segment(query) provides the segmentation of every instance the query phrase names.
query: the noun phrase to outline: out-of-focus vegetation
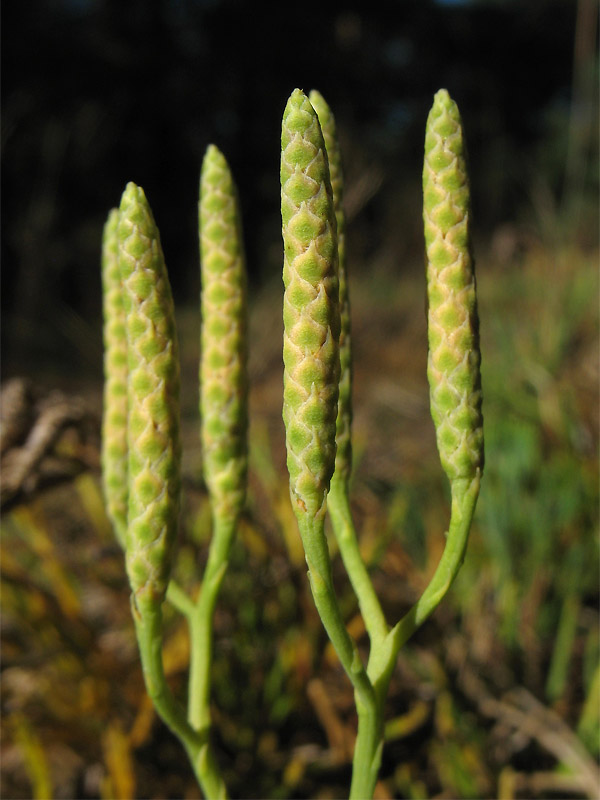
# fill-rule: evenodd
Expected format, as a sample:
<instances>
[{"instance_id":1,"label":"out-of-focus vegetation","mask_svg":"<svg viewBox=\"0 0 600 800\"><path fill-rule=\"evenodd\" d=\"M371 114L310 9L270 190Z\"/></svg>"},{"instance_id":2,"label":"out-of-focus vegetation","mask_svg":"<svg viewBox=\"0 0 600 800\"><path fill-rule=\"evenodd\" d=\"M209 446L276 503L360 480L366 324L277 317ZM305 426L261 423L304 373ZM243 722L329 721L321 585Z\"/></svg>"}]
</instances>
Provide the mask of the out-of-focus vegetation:
<instances>
[{"instance_id":1,"label":"out-of-focus vegetation","mask_svg":"<svg viewBox=\"0 0 600 800\"><path fill-rule=\"evenodd\" d=\"M451 597L401 653L390 694L385 755L377 797L595 797L599 735L598 540L598 362L597 255L567 247L554 251L537 244L510 265L479 259L479 285L485 401L486 471L468 555ZM174 738L159 724L145 695L130 618L124 565L102 507L96 466L5 511L3 517L3 609L4 795L14 797L196 797L198 789ZM278 343L267 343L279 326L277 292L267 291L255 299L251 329L265 328L252 355L251 493L217 614L214 683L216 746L233 797L339 797L348 779L354 721L352 691L326 641L310 600L301 549L288 496L279 418L280 370L268 368ZM422 280L406 276L391 284L382 272L376 280L353 279L353 319L357 345L355 430L357 457L353 496L363 549L390 620L406 608L439 559L447 517L447 490L436 457L433 427L428 417ZM187 369L187 476L178 570L181 582L194 586L197 560L206 557L211 515L200 475L191 370ZM183 690L188 634L175 614L169 620L165 658L172 685ZM350 627L360 637L363 625L337 556L336 581ZM197 321L192 310L180 314L183 341L192 342ZM182 357L189 367L198 355L195 344ZM69 426L54 448L64 455Z\"/></svg>"},{"instance_id":2,"label":"out-of-focus vegetation","mask_svg":"<svg viewBox=\"0 0 600 800\"><path fill-rule=\"evenodd\" d=\"M163 234L167 263L175 285L183 363L185 502L177 569L180 582L193 587L211 535L197 427L199 315L195 207L201 153L212 139L226 152L240 185L251 272L251 461L249 502L217 611L214 680L215 744L232 797L340 797L349 781L354 716L351 690L328 644L311 601L285 474L281 397L281 252L277 166L282 105L295 85L323 90L337 117L346 166L349 264L355 355L355 470L352 500L362 547L390 622L407 609L441 555L448 500L428 410L420 185L424 122L433 92L445 83L462 108L472 164L483 375L486 466L467 558L450 597L402 652L391 687L379 798L573 798L598 796L600 673L598 550L598 333L597 4L592 0L548 2L401 3L392 23L388 4L335 8L309 48L310 66L290 62L282 49L296 41L283 3L271 27L289 33L291 41L266 42L253 3L216 2L16 2L4 11L3 97L2 532L2 796L18 798L195 798L199 794L178 743L156 719L142 684L122 557L108 524L100 496L98 459L101 365L99 246L102 223L130 178L146 186ZM166 668L175 690L183 690L187 648L186 626L174 614L168 618ZM359 638L363 627L338 556L334 574L349 626Z\"/></svg>"}]
</instances>

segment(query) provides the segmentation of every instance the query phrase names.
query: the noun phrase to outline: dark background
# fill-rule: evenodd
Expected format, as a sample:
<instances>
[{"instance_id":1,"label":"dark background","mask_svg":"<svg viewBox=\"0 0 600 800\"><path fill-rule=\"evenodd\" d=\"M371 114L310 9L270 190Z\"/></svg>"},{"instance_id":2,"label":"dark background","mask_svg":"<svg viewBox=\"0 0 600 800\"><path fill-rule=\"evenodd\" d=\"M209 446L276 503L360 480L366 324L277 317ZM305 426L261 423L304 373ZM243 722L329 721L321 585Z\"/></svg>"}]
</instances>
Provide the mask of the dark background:
<instances>
[{"instance_id":1,"label":"dark background","mask_svg":"<svg viewBox=\"0 0 600 800\"><path fill-rule=\"evenodd\" d=\"M376 185L352 221L354 270L384 247L397 269L409 269L421 247L420 177L425 120L435 91L444 85L459 104L467 130L478 238L489 243L502 225L542 225L545 208L559 209L579 222L570 232L592 245L597 235L597 148L593 145L597 97L594 72L597 14L595 1L436 2L421 0L269 5L241 0L21 0L3 6L2 137L2 339L4 376L24 369L51 370L63 366L100 376L101 362L99 253L102 224L130 179L144 187L158 222L177 303L196 304L199 288L196 217L198 175L205 146L214 141L228 158L240 189L251 282L256 288L279 275L281 260L278 169L281 113L293 88L319 88L336 114L350 185L368 173Z\"/></svg>"}]
</instances>

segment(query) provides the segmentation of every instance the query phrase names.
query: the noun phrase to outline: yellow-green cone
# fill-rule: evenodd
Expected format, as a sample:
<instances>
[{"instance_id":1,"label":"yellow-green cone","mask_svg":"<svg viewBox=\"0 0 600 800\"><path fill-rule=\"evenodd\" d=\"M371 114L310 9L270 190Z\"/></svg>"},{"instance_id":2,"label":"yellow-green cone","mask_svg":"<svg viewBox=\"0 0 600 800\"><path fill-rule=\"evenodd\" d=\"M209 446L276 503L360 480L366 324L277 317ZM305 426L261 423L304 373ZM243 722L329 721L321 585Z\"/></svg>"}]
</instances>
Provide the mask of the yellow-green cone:
<instances>
[{"instance_id":1,"label":"yellow-green cone","mask_svg":"<svg viewBox=\"0 0 600 800\"><path fill-rule=\"evenodd\" d=\"M246 488L247 452L246 298L246 274L237 193L226 159L215 146L211 144L206 151L201 172L199 214L202 276L202 325L201 406L204 475L216 514L235 518L243 507Z\"/></svg>"},{"instance_id":2,"label":"yellow-green cone","mask_svg":"<svg viewBox=\"0 0 600 800\"><path fill-rule=\"evenodd\" d=\"M436 429L438 447L443 468L451 481L461 478L471 479L484 468L483 425L481 407L480 358L475 278L470 237L470 194L461 119L458 109L446 90L442 89L436 95L427 121L423 178L424 207L423 213L427 260L428 320L429 354L428 361L431 412Z\"/></svg>"},{"instance_id":3,"label":"yellow-green cone","mask_svg":"<svg viewBox=\"0 0 600 800\"><path fill-rule=\"evenodd\" d=\"M338 140L335 118L328 104L318 91L312 90L308 97L318 116L327 151L337 229L338 269L340 321L339 349L340 367L338 410L336 425L336 448L335 478L348 483L352 466L352 448L351 437L352 413L352 359L350 313L350 305L346 265L346 226L343 205L344 184L341 153Z\"/></svg>"},{"instance_id":4,"label":"yellow-green cone","mask_svg":"<svg viewBox=\"0 0 600 800\"><path fill-rule=\"evenodd\" d=\"M142 613L155 611L164 598L168 583L179 510L181 448L179 430L179 366L173 302L157 227L142 189L129 182L121 200L118 229L120 270L125 294L129 376L128 381L128 478L129 494L126 545L126 565L136 608Z\"/></svg>"},{"instance_id":5,"label":"yellow-green cone","mask_svg":"<svg viewBox=\"0 0 600 800\"><path fill-rule=\"evenodd\" d=\"M284 244L284 398L283 415L286 428L287 459L292 501L296 514L320 517L325 513L325 498L334 469L336 447L335 443L339 374L339 335L340 327L337 264L336 223L326 150L317 115L305 94L296 88L288 100L282 121L281 191L282 229Z\"/></svg>"},{"instance_id":6,"label":"yellow-green cone","mask_svg":"<svg viewBox=\"0 0 600 800\"><path fill-rule=\"evenodd\" d=\"M120 545L125 548L128 497L127 476L128 455L127 450L127 380L128 376L127 347L123 293L118 256L118 231L119 213L117 209L112 209L104 227L102 245L102 263L104 366L104 403L102 427L102 450L101 454L103 487L108 514Z\"/></svg>"}]
</instances>

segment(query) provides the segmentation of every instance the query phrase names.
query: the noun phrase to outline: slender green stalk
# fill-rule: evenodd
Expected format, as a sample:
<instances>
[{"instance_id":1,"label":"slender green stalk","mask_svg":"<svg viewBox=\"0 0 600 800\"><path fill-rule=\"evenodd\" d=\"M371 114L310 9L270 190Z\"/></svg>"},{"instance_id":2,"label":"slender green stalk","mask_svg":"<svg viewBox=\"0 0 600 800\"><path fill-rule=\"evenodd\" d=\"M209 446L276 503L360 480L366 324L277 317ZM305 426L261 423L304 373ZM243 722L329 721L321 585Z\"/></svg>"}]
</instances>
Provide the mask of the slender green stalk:
<instances>
[{"instance_id":1,"label":"slender green stalk","mask_svg":"<svg viewBox=\"0 0 600 800\"><path fill-rule=\"evenodd\" d=\"M381 764L384 742L384 730L383 707L385 699L385 694L376 699L375 709L363 708L357 701L358 723L358 730L353 759L352 779L349 796L350 800L362 800L373 797Z\"/></svg>"},{"instance_id":2,"label":"slender green stalk","mask_svg":"<svg viewBox=\"0 0 600 800\"><path fill-rule=\"evenodd\" d=\"M190 634L191 648L188 717L193 727L199 731L208 731L211 725L210 702L211 670L213 647L213 618L218 595L228 564L229 553L237 524L237 520L216 518L208 559L203 578L201 592L190 619Z\"/></svg>"},{"instance_id":3,"label":"slender green stalk","mask_svg":"<svg viewBox=\"0 0 600 800\"><path fill-rule=\"evenodd\" d=\"M197 779L207 798L226 799L226 791L216 763L209 747L207 731L197 731L187 719L184 709L174 698L164 675L162 656L162 616L160 607L155 613L140 614L132 604L133 615L136 625L136 631L146 688L156 710L163 721L180 740L185 749Z\"/></svg>"},{"instance_id":4,"label":"slender green stalk","mask_svg":"<svg viewBox=\"0 0 600 800\"><path fill-rule=\"evenodd\" d=\"M328 498L328 512L330 516L342 559L358 601L360 610L371 642L374 647L383 641L389 632L389 628L369 574L361 555L351 511L348 490L341 482L332 481L332 485Z\"/></svg>"},{"instance_id":5,"label":"slender green stalk","mask_svg":"<svg viewBox=\"0 0 600 800\"><path fill-rule=\"evenodd\" d=\"M132 606L133 616L135 624L146 689L160 717L188 748L194 749L200 746L201 738L188 722L184 709L175 699L168 685L164 672L162 656L162 612L159 606L155 613L140 615L136 608Z\"/></svg>"},{"instance_id":6,"label":"slender green stalk","mask_svg":"<svg viewBox=\"0 0 600 800\"><path fill-rule=\"evenodd\" d=\"M399 650L439 605L451 586L463 562L472 518L478 495L480 479L478 475L470 482L464 478L452 483L452 505L450 525L445 549L434 575L420 598L388 634L383 641L373 645L367 671L375 691L376 701L375 712L363 711L357 704L358 718L358 731L355 749L350 798L372 797L377 779L383 746L384 722L383 713L385 701Z\"/></svg>"},{"instance_id":7,"label":"slender green stalk","mask_svg":"<svg viewBox=\"0 0 600 800\"><path fill-rule=\"evenodd\" d=\"M391 634L394 641L394 647L397 651L425 621L439 605L453 582L463 562L468 540L468 536L480 487L480 479L478 474L472 480L458 479L451 484L452 502L450 524L445 548L437 568L425 590L419 599L393 629Z\"/></svg>"},{"instance_id":8,"label":"slender green stalk","mask_svg":"<svg viewBox=\"0 0 600 800\"><path fill-rule=\"evenodd\" d=\"M357 702L366 709L370 710L374 709L375 701L373 690L355 643L347 632L335 593L332 576L329 552L322 519L311 520L307 515L302 515L298 520L308 568L309 581L316 608L343 667L354 686Z\"/></svg>"},{"instance_id":9,"label":"slender green stalk","mask_svg":"<svg viewBox=\"0 0 600 800\"><path fill-rule=\"evenodd\" d=\"M169 583L167 588L166 599L183 617L190 618L195 607L195 604L188 594L173 578Z\"/></svg>"}]
</instances>

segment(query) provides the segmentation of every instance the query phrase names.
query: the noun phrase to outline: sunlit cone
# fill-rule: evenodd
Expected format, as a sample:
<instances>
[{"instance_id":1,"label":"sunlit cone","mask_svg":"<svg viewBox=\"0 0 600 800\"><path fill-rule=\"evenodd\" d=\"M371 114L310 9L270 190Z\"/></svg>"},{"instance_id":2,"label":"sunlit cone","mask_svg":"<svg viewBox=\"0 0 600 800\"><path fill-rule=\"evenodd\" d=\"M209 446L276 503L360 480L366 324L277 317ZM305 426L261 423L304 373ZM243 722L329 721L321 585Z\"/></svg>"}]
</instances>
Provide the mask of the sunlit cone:
<instances>
[{"instance_id":1,"label":"sunlit cone","mask_svg":"<svg viewBox=\"0 0 600 800\"><path fill-rule=\"evenodd\" d=\"M284 399L283 414L286 430L287 459L293 505L297 514L323 515L325 511L325 500L335 463L335 443L339 374L339 337L340 327L337 264L336 224L326 150L317 115L304 93L296 88L288 100L282 121L281 194L282 228L284 244Z\"/></svg>"},{"instance_id":2,"label":"sunlit cone","mask_svg":"<svg viewBox=\"0 0 600 800\"><path fill-rule=\"evenodd\" d=\"M480 357L475 277L470 238L470 196L461 119L458 109L446 90L442 89L436 95L427 121L423 178L424 208L423 212L427 260L428 326L429 348L428 369L431 411L436 429L438 448L443 468L451 481L460 478L472 478L484 468L483 427L481 407Z\"/></svg>"},{"instance_id":3,"label":"sunlit cone","mask_svg":"<svg viewBox=\"0 0 600 800\"><path fill-rule=\"evenodd\" d=\"M339 291L340 325L339 345L340 371L338 409L336 425L336 448L335 474L336 478L347 482L350 476L352 464L351 428L352 422L352 360L350 314L350 305L346 265L346 226L343 205L344 184L341 154L334 115L322 95L317 90L312 90L309 95L309 99L317 113L327 151L337 229L338 269Z\"/></svg>"},{"instance_id":4,"label":"sunlit cone","mask_svg":"<svg viewBox=\"0 0 600 800\"><path fill-rule=\"evenodd\" d=\"M143 190L129 182L121 200L118 231L119 247L119 263L125 294L129 376L128 381L128 408L129 494L126 545L126 564L135 604L139 611L154 610L163 600L168 582L179 511L181 449L179 431L179 366L173 302L158 231Z\"/></svg>"},{"instance_id":5,"label":"sunlit cone","mask_svg":"<svg viewBox=\"0 0 600 800\"><path fill-rule=\"evenodd\" d=\"M128 455L127 450L127 378L128 374L127 345L123 291L118 258L118 231L119 213L117 209L112 209L103 230L102 249L103 326L104 354L104 402L102 428L102 482L108 514L120 544L125 548L128 497L127 478Z\"/></svg>"},{"instance_id":6,"label":"sunlit cone","mask_svg":"<svg viewBox=\"0 0 600 800\"><path fill-rule=\"evenodd\" d=\"M206 151L201 172L199 214L202 276L202 326L201 405L204 474L216 514L234 517L241 511L245 500L247 461L246 289L246 277L240 217L236 190L226 159L215 146L211 144Z\"/></svg>"}]
</instances>

